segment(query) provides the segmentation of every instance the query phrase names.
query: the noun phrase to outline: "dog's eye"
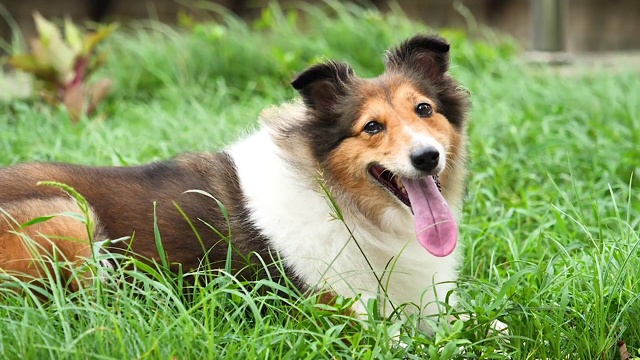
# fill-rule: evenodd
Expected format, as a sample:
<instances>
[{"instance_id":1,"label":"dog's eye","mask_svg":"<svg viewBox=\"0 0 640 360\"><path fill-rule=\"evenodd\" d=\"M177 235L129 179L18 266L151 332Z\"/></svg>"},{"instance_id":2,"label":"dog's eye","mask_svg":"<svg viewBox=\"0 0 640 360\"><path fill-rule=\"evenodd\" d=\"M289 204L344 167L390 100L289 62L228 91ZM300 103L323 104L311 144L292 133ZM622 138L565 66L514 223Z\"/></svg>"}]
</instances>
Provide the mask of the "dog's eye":
<instances>
[{"instance_id":1,"label":"dog's eye","mask_svg":"<svg viewBox=\"0 0 640 360\"><path fill-rule=\"evenodd\" d=\"M384 130L384 125L376 121L369 121L364 127L363 131L369 134L372 135Z\"/></svg>"},{"instance_id":2,"label":"dog's eye","mask_svg":"<svg viewBox=\"0 0 640 360\"><path fill-rule=\"evenodd\" d=\"M424 118L429 117L433 114L433 109L431 105L427 103L419 103L416 108L416 112L419 116Z\"/></svg>"}]
</instances>

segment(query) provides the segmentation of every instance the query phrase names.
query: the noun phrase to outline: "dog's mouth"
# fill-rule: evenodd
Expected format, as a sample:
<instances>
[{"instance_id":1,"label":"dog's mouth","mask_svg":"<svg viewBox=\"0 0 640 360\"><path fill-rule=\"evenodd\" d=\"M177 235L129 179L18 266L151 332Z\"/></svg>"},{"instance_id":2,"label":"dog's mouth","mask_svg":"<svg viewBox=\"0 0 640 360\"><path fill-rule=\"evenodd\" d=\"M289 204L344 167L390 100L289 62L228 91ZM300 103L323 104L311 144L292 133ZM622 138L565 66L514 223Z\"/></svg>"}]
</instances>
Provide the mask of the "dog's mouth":
<instances>
[{"instance_id":1,"label":"dog's mouth","mask_svg":"<svg viewBox=\"0 0 640 360\"><path fill-rule=\"evenodd\" d=\"M374 164L369 167L368 171L372 176L375 179L391 192L398 199L407 206L411 208L411 202L401 179L389 170L378 164ZM439 191L441 192L441 186L438 175L431 175Z\"/></svg>"},{"instance_id":2,"label":"dog's mouth","mask_svg":"<svg viewBox=\"0 0 640 360\"><path fill-rule=\"evenodd\" d=\"M425 249L435 256L441 257L449 255L456 248L458 231L454 216L442 194L438 176L428 176L416 179L410 178L401 178L389 170L378 164L373 164L367 169L371 175L397 198L411 209L413 215L416 238Z\"/></svg>"},{"instance_id":3,"label":"dog's mouth","mask_svg":"<svg viewBox=\"0 0 640 360\"><path fill-rule=\"evenodd\" d=\"M391 192L391 193L403 203L411 208L411 204L407 194L406 190L399 177L389 170L380 165L374 164L369 167L369 172L373 177L375 179Z\"/></svg>"}]
</instances>

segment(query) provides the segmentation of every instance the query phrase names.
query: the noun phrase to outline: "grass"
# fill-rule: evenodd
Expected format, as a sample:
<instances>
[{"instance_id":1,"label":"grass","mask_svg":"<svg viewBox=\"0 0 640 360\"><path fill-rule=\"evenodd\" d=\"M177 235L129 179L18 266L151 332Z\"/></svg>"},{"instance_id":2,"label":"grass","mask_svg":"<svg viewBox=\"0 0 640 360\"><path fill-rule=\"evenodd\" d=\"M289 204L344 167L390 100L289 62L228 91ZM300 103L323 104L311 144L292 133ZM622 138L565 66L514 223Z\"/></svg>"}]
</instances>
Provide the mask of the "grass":
<instances>
[{"instance_id":1,"label":"grass","mask_svg":"<svg viewBox=\"0 0 640 360\"><path fill-rule=\"evenodd\" d=\"M630 71L581 73L563 77L545 67L532 68L519 63L513 45L502 40L470 41L463 32L448 30L442 33L452 42L453 74L472 92L473 106L470 128L471 174L461 231L465 256L458 288L459 306L450 312L472 314L471 320L448 324L435 320L436 336L423 335L410 325L385 321L374 314L369 320L348 319L291 289L266 280L249 287L228 275L216 276L204 288L189 294L161 267L143 272L113 270L110 278L115 282L130 274L130 283L95 285L70 295L54 290L47 297L17 296L0 286L0 357L8 359L199 358L431 358L618 359L618 341L624 342L632 356L640 357L640 256L640 191L637 178L640 174L640 77ZM129 165L167 158L185 151L216 150L254 127L259 110L295 96L287 81L307 65L323 57L348 60L362 77L382 72L381 55L385 48L424 28L399 14L385 15L369 10L329 3L329 10L313 6L289 13L274 7L250 25L224 14L220 23L196 24L180 31L155 23L141 23L114 36L106 47L112 55L103 73L116 79L116 88L97 116L72 125L63 111L29 99L0 103L0 165L36 160L51 160L100 165ZM509 338L487 333L494 318L509 324ZM400 327L404 346L393 346L389 339ZM334 307L348 307L348 298ZM52 273L53 290L60 287Z\"/></svg>"}]
</instances>

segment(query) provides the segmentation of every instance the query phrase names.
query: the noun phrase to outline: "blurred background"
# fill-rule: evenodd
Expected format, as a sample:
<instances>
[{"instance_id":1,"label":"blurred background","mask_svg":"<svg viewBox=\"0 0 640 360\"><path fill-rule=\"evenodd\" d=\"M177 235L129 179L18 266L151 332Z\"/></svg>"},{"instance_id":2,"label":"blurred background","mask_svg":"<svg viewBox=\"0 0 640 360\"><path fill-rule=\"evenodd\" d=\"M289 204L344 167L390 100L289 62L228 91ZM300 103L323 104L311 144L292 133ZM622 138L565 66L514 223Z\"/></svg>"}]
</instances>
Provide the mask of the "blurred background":
<instances>
[{"instance_id":1,"label":"blurred background","mask_svg":"<svg viewBox=\"0 0 640 360\"><path fill-rule=\"evenodd\" d=\"M360 59L366 70L376 70L364 48L355 52L342 35L348 34L354 44L372 43L372 49L382 48L404 34L422 30L425 26L440 32L452 42L460 44L467 40L489 40L483 45L475 45L466 52L460 49L455 50L465 60L455 59L461 65L477 67L476 58L484 55L488 63L508 59L506 48L511 48L520 61L558 65L555 69L562 72L574 72L579 68L582 72L640 70L640 0L356 0L352 1L318 0L273 1L267 0L134 0L0 0L0 99L27 96L32 92L28 77L12 72L5 60L32 47L36 33L33 15L36 11L61 26L63 17L82 27L96 28L95 24L120 24L119 36L142 34L136 27L167 27L159 33L182 31L203 38L208 46L228 32L235 33L227 39L236 50L251 42L247 30L264 31L263 37L280 24L291 25L290 31L317 31L331 43L344 43L346 54L336 54L317 48L314 53L351 60ZM288 33L279 41L265 40L270 43L274 73L258 71L259 75L286 78L315 59L307 59L309 52L300 50L312 45L302 36L298 44L285 44ZM320 10L330 16L312 30L307 18L297 23L295 18L275 20L271 7L281 9L282 16L287 17L305 7ZM388 22L399 17L384 17L382 13L393 14L412 21L416 28L406 32L405 22ZM232 25L237 19L246 25L240 31ZM177 41L189 46L188 36ZM185 62L190 63L192 55L185 54ZM128 47L121 42L116 52ZM354 15L348 19L342 18L345 12ZM374 25L372 19L378 17L381 23ZM229 62L230 57L225 54L222 58ZM360 8L353 12L345 8ZM509 44L505 49L497 44ZM373 25L362 29L365 24Z\"/></svg>"},{"instance_id":2,"label":"blurred background","mask_svg":"<svg viewBox=\"0 0 640 360\"><path fill-rule=\"evenodd\" d=\"M412 19L422 21L431 28L485 26L511 36L519 42L524 49L544 51L592 52L640 49L640 1L636 0L421 0L365 0L358 3L374 6L382 10L398 6ZM3 14L0 18L0 38L7 42L20 30L28 40L34 33L32 13L37 10L47 18L53 18L68 15L76 22L87 20L104 21L152 18L167 23L175 23L181 10L196 18L206 19L209 14L202 2L181 0L1 0ZM209 3L218 4L247 19L255 18L269 2L261 0L217 0ZM287 2L283 1L281 5L285 8ZM311 4L321 1L306 1Z\"/></svg>"}]
</instances>

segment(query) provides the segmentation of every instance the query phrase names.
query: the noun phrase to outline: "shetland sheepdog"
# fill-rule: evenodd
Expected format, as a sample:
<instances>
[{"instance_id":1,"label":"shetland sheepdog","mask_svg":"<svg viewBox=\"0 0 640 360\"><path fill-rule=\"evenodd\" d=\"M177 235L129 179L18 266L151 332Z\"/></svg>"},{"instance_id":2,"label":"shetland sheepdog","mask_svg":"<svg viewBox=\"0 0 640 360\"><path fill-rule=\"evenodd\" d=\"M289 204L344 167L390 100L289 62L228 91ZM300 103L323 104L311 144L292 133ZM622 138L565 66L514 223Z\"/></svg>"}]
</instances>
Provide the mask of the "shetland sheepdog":
<instances>
[{"instance_id":1,"label":"shetland sheepdog","mask_svg":"<svg viewBox=\"0 0 640 360\"><path fill-rule=\"evenodd\" d=\"M159 260L155 229L156 225L169 262L186 270L199 268L205 261L209 266L224 268L230 246L235 270L246 269L246 261L258 263L277 258L286 276L302 291L319 292L359 299L351 310L364 315L367 302L375 298L386 316L403 303L414 313L437 314L439 303L455 285L460 255L457 224L463 199L466 170L466 138L468 94L449 74L449 44L437 36L418 35L387 51L384 57L385 72L376 78L360 78L346 62L328 61L307 68L290 83L301 98L262 112L259 130L219 152L187 154L168 161L129 167L92 167L55 163L32 163L0 168L0 271L28 278L39 277L44 269L33 258L57 253L75 266L91 256L92 241L130 237L128 241L112 245L109 251L130 253L142 259ZM58 213L81 213L78 203L58 187L37 185L44 180L67 184L85 197L91 207L93 237L89 237L85 224L72 216L58 216L45 221L28 220ZM39 246L28 246L26 238L30 238Z\"/></svg>"}]
</instances>

